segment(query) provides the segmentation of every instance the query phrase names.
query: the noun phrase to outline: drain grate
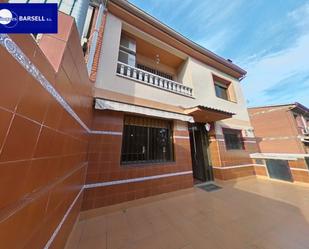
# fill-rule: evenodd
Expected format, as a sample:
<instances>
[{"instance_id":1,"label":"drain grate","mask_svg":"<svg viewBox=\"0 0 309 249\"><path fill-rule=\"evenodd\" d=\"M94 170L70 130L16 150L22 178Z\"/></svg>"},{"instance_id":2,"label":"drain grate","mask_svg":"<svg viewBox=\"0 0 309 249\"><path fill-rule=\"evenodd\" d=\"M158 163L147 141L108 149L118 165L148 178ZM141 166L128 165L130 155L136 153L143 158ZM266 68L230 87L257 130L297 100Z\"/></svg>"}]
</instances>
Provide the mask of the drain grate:
<instances>
[{"instance_id":1,"label":"drain grate","mask_svg":"<svg viewBox=\"0 0 309 249\"><path fill-rule=\"evenodd\" d=\"M198 188L202 189L208 192L211 192L216 191L220 189L222 189L222 187L216 185L211 183L212 184L209 184L198 186Z\"/></svg>"}]
</instances>

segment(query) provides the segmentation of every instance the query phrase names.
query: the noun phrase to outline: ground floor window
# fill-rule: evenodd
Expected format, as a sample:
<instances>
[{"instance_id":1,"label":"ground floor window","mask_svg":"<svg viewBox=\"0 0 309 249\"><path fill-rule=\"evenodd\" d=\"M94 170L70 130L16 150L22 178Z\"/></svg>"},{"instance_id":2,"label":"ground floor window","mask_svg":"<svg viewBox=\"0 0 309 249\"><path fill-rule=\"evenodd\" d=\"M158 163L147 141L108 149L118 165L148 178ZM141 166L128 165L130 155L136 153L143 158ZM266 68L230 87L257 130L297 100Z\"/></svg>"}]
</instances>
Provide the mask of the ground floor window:
<instances>
[{"instance_id":1,"label":"ground floor window","mask_svg":"<svg viewBox=\"0 0 309 249\"><path fill-rule=\"evenodd\" d=\"M243 138L242 135L241 130L231 129L223 128L223 132L226 148L228 150L243 150L244 148Z\"/></svg>"},{"instance_id":2,"label":"ground floor window","mask_svg":"<svg viewBox=\"0 0 309 249\"><path fill-rule=\"evenodd\" d=\"M143 117L125 116L124 123L121 160L122 164L139 163L145 163L162 162L173 161L173 153L172 122L166 120L147 118Z\"/></svg>"}]
</instances>

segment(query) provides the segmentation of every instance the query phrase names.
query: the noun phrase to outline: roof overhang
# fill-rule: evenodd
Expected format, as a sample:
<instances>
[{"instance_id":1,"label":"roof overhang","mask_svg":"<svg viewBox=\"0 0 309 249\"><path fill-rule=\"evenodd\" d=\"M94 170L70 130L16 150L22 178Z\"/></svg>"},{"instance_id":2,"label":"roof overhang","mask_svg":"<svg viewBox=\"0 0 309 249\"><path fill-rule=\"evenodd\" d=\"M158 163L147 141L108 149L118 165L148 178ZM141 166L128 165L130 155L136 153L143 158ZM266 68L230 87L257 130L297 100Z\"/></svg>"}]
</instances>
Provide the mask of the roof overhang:
<instances>
[{"instance_id":1,"label":"roof overhang","mask_svg":"<svg viewBox=\"0 0 309 249\"><path fill-rule=\"evenodd\" d=\"M193 117L189 115L176 113L158 109L155 109L147 107L135 105L124 103L108 100L105 99L95 98L95 109L100 110L108 110L119 111L123 112L136 114L149 116L167 119L178 120L189 122L193 123L194 121Z\"/></svg>"},{"instance_id":2,"label":"roof overhang","mask_svg":"<svg viewBox=\"0 0 309 249\"><path fill-rule=\"evenodd\" d=\"M293 111L300 113L306 116L309 116L309 108L297 102L293 103L286 104L270 105L260 106L250 107L247 109L252 110L266 108L271 108L269 107L278 108L286 108Z\"/></svg>"},{"instance_id":3,"label":"roof overhang","mask_svg":"<svg viewBox=\"0 0 309 249\"><path fill-rule=\"evenodd\" d=\"M124 21L132 25L145 32L150 34L163 42L170 45L179 50L215 68L228 74L237 79L241 79L245 76L247 72L243 69L229 61L221 57L216 54L185 37L179 33L145 12L129 2L124 0L108 0L108 8L109 12L116 16L120 18Z\"/></svg>"},{"instance_id":4,"label":"roof overhang","mask_svg":"<svg viewBox=\"0 0 309 249\"><path fill-rule=\"evenodd\" d=\"M212 122L221 120L229 118L230 118L236 113L233 113L226 111L210 107L202 106L197 106L195 107L189 108L184 111L187 114L193 116L194 120L197 122L204 122L204 123L208 122Z\"/></svg>"},{"instance_id":5,"label":"roof overhang","mask_svg":"<svg viewBox=\"0 0 309 249\"><path fill-rule=\"evenodd\" d=\"M295 103L291 106L291 110L295 111L305 116L309 116L309 109L305 106L297 102Z\"/></svg>"}]
</instances>

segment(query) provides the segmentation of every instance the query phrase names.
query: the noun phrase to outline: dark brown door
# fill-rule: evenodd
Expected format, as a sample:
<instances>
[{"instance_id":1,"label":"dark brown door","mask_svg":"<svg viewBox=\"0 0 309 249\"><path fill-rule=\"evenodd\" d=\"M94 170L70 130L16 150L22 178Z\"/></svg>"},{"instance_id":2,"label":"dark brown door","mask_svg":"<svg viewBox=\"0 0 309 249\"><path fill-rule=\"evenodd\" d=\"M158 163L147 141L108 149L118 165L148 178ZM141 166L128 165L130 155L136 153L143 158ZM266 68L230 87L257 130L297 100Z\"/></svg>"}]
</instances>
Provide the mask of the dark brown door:
<instances>
[{"instance_id":1,"label":"dark brown door","mask_svg":"<svg viewBox=\"0 0 309 249\"><path fill-rule=\"evenodd\" d=\"M209 145L208 135L206 130L204 126L204 124L195 123L190 125L189 131L190 135L191 155L192 160L193 174L194 178L201 181L212 181L213 179L213 174L211 164L209 158L209 151L208 153L209 147L208 149Z\"/></svg>"}]
</instances>

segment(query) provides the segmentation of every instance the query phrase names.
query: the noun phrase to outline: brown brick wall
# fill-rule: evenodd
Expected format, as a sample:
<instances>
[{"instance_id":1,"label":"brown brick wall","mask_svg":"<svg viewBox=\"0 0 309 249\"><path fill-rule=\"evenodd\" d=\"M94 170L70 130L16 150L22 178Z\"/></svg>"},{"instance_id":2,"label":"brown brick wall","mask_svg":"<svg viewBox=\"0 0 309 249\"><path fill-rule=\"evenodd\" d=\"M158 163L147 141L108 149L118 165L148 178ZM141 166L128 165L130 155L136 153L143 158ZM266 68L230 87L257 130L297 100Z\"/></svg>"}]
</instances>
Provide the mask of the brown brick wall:
<instances>
[{"instance_id":1,"label":"brown brick wall","mask_svg":"<svg viewBox=\"0 0 309 249\"><path fill-rule=\"evenodd\" d=\"M5 249L32 248L43 248L62 219L84 183L85 179L87 157L88 137L85 131L52 96L41 86L39 82L22 67L4 47L0 46L1 61L0 122L0 241L0 247ZM65 22L67 26L59 29L60 33L55 36L43 37L42 42L44 53L30 35L12 35L11 37L31 61L57 90L85 123L90 123L92 106L90 101L91 85L85 74L83 59L76 28L72 22ZM50 248L63 248L68 235L80 209L81 197L77 201ZM58 48L60 58L48 54ZM59 24L64 16L59 14ZM49 48L54 45L53 50Z\"/></svg>"},{"instance_id":2,"label":"brown brick wall","mask_svg":"<svg viewBox=\"0 0 309 249\"><path fill-rule=\"evenodd\" d=\"M189 139L184 139L174 138L174 146L175 162L160 164L155 164L135 165L125 166L120 164L121 149L122 143L122 135L97 135L91 135L89 150L89 163L87 175L87 184L91 183L108 182L112 181L166 174L170 173L188 171L192 171L190 148ZM86 190L83 205L83 210L98 207L133 199L138 198L191 186L193 185L192 174L184 176L176 176L154 180L153 181L147 180L143 182L117 185L110 187L91 188ZM95 111L93 127L96 130L118 132L122 133L123 127L123 118L124 114L120 112L106 111ZM188 131L180 131L174 130L174 136L189 136ZM154 186L152 183L158 184L158 186L152 189ZM111 192L107 189L115 189ZM133 186L139 186L137 189Z\"/></svg>"},{"instance_id":3,"label":"brown brick wall","mask_svg":"<svg viewBox=\"0 0 309 249\"><path fill-rule=\"evenodd\" d=\"M267 169L266 167L260 166L254 166L255 174L259 176L268 176Z\"/></svg>"},{"instance_id":4,"label":"brown brick wall","mask_svg":"<svg viewBox=\"0 0 309 249\"><path fill-rule=\"evenodd\" d=\"M214 168L214 176L216 179L225 180L253 175L255 175L254 168L253 164L254 164L253 160L250 158L250 154L253 153L259 152L259 150L255 138L244 138L244 150L227 150L225 144L224 137L223 135L215 134L215 130L213 128L210 132L210 140L209 149L212 165ZM224 169L226 167L230 167L232 168ZM237 167L243 165L243 167Z\"/></svg>"},{"instance_id":5,"label":"brown brick wall","mask_svg":"<svg viewBox=\"0 0 309 249\"><path fill-rule=\"evenodd\" d=\"M245 143L244 146L245 146L244 150L226 150L225 142L223 141L219 141L218 144L219 149L220 153L221 163L222 167L227 166L233 166L237 165L250 164L254 161L250 158L250 154L258 152L257 144L255 143Z\"/></svg>"},{"instance_id":6,"label":"brown brick wall","mask_svg":"<svg viewBox=\"0 0 309 249\"><path fill-rule=\"evenodd\" d=\"M291 171L294 182L295 181L307 183L309 183L309 173L308 171L304 171L294 170L292 169Z\"/></svg>"},{"instance_id":7,"label":"brown brick wall","mask_svg":"<svg viewBox=\"0 0 309 249\"><path fill-rule=\"evenodd\" d=\"M308 167L305 160L303 159L299 159L295 161L289 161L288 163L290 168L306 169L308 169Z\"/></svg>"},{"instance_id":8,"label":"brown brick wall","mask_svg":"<svg viewBox=\"0 0 309 249\"><path fill-rule=\"evenodd\" d=\"M210 144L210 151L212 163L213 167L218 168L222 167L222 168L231 166L248 165L255 163L250 157L250 153L254 153L258 151L255 143L249 143L245 144L245 150L234 150L228 151L226 150L224 141L220 141L212 140ZM235 177L247 176L249 174L254 175L252 170L248 171L247 167L240 169L241 168L236 169L222 170L216 168L215 177L219 179L229 179L231 174L232 175ZM226 174L229 176L223 177L222 175ZM234 172L233 174L230 173Z\"/></svg>"},{"instance_id":9,"label":"brown brick wall","mask_svg":"<svg viewBox=\"0 0 309 249\"><path fill-rule=\"evenodd\" d=\"M182 189L192 187L193 183L192 175L184 175L180 176L175 176L158 179L148 180L141 182L127 183L109 186L99 187L94 188L85 190L84 198L83 203L83 210L92 209L123 202L150 196Z\"/></svg>"},{"instance_id":10,"label":"brown brick wall","mask_svg":"<svg viewBox=\"0 0 309 249\"><path fill-rule=\"evenodd\" d=\"M304 159L299 159L295 161L289 161L289 166L291 169L292 176L294 181L304 182L305 183L309 183L309 171L308 166L305 161Z\"/></svg>"},{"instance_id":11,"label":"brown brick wall","mask_svg":"<svg viewBox=\"0 0 309 249\"><path fill-rule=\"evenodd\" d=\"M235 166L247 164L252 164L253 160L250 158L250 154L253 153L260 152L257 144L255 138L244 138L244 149L240 150L227 150L225 145L224 136L216 134L213 129L210 133L210 146L209 144L210 154L211 158L213 167Z\"/></svg>"},{"instance_id":12,"label":"brown brick wall","mask_svg":"<svg viewBox=\"0 0 309 249\"><path fill-rule=\"evenodd\" d=\"M258 142L261 152L268 153L306 153L303 145L297 137L298 133L293 116L288 107L268 107L266 108L255 108L249 109L251 123L254 128L256 138Z\"/></svg>"},{"instance_id":13,"label":"brown brick wall","mask_svg":"<svg viewBox=\"0 0 309 249\"><path fill-rule=\"evenodd\" d=\"M288 161L288 164L290 168L292 176L293 181L303 182L305 183L309 183L309 174L308 167L304 159L297 159L299 160ZM264 176L268 176L266 164L265 167L259 166L255 166L255 174L257 175Z\"/></svg>"},{"instance_id":14,"label":"brown brick wall","mask_svg":"<svg viewBox=\"0 0 309 249\"><path fill-rule=\"evenodd\" d=\"M219 168L214 168L214 175L216 179L223 180L230 180L232 179L255 175L254 166L243 166L245 167L233 168L223 168L225 167Z\"/></svg>"}]
</instances>

